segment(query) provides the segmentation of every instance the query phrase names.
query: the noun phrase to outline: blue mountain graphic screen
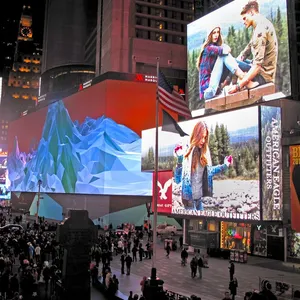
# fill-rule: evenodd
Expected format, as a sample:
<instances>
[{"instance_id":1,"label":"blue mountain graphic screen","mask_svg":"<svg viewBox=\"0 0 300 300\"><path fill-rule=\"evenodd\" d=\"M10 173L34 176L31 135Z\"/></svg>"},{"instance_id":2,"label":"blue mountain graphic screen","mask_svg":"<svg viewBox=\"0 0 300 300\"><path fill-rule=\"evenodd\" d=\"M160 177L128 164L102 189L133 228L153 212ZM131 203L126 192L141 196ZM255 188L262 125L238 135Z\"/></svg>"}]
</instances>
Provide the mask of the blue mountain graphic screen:
<instances>
[{"instance_id":1,"label":"blue mountain graphic screen","mask_svg":"<svg viewBox=\"0 0 300 300\"><path fill-rule=\"evenodd\" d=\"M8 180L11 191L20 192L38 192L38 181L41 180L40 192L55 193L103 194L110 195L152 195L152 174L141 172L141 139L135 132L123 125L118 124L113 120L104 116L94 119L87 117L81 125L77 120L73 122L63 102L59 101L49 106L41 137L37 146L32 148L28 153L20 151L17 136L15 137L14 146L8 157Z\"/></svg>"}]
</instances>

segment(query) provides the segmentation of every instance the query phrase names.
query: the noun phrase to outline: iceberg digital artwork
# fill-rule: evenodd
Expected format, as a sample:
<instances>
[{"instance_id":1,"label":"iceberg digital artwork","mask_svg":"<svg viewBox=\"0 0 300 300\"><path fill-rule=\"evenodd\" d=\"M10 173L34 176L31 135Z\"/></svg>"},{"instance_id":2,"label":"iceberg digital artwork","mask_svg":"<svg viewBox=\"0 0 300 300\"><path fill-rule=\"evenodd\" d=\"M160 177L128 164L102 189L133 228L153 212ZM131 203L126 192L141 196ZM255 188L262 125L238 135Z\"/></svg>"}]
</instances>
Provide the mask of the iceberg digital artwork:
<instances>
[{"instance_id":1,"label":"iceberg digital artwork","mask_svg":"<svg viewBox=\"0 0 300 300\"><path fill-rule=\"evenodd\" d=\"M111 119L104 116L94 119L87 117L81 125L78 121L73 122L63 102L59 101L49 106L41 137L37 147L32 147L28 153L21 152L18 143L18 137L15 137L14 146L8 157L8 177L11 191L20 192L38 192L38 183L41 179L40 192L51 193L69 193L92 194L121 195L141 195L146 196L152 194L152 174L141 172L141 139L134 131L123 125L118 124Z\"/></svg>"}]
</instances>

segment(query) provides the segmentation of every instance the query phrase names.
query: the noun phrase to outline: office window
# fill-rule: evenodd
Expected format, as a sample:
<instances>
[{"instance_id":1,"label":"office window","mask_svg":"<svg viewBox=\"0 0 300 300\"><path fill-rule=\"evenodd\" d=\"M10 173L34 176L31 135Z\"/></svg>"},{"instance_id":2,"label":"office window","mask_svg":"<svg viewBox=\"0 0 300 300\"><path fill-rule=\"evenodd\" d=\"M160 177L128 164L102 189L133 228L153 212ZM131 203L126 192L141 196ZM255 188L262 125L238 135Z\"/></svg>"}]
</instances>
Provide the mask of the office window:
<instances>
[{"instance_id":1,"label":"office window","mask_svg":"<svg viewBox=\"0 0 300 300\"><path fill-rule=\"evenodd\" d=\"M156 40L160 42L163 42L164 40L164 34L162 34L156 33Z\"/></svg>"},{"instance_id":2,"label":"office window","mask_svg":"<svg viewBox=\"0 0 300 300\"><path fill-rule=\"evenodd\" d=\"M156 28L160 29L164 29L164 22L162 22L156 21L156 25L155 23L156 27Z\"/></svg>"},{"instance_id":3,"label":"office window","mask_svg":"<svg viewBox=\"0 0 300 300\"><path fill-rule=\"evenodd\" d=\"M140 17L136 17L136 23L137 25L141 25L142 23L142 19Z\"/></svg>"},{"instance_id":4,"label":"office window","mask_svg":"<svg viewBox=\"0 0 300 300\"><path fill-rule=\"evenodd\" d=\"M142 6L138 4L136 4L136 12L141 13L142 13Z\"/></svg>"}]
</instances>

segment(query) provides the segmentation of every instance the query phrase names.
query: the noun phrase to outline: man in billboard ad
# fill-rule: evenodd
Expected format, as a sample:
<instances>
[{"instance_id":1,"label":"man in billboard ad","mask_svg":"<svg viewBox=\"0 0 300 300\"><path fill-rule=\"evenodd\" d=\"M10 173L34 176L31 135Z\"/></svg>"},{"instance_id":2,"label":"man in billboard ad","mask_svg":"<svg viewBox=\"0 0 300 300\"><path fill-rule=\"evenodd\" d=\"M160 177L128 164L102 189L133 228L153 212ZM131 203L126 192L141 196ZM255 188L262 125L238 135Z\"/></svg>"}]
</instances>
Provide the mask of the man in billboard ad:
<instances>
[{"instance_id":1,"label":"man in billboard ad","mask_svg":"<svg viewBox=\"0 0 300 300\"><path fill-rule=\"evenodd\" d=\"M282 159L281 136L281 110L279 107L261 106L261 129L262 169L262 192L263 214L263 220L282 220Z\"/></svg>"},{"instance_id":2,"label":"man in billboard ad","mask_svg":"<svg viewBox=\"0 0 300 300\"><path fill-rule=\"evenodd\" d=\"M159 130L159 154L158 161L160 170L166 170L173 169L172 194L172 214L188 215L247 220L260 220L259 179L258 107L253 107L245 109L196 119L180 123L182 130L190 135L186 137L181 137L177 134ZM155 129L142 131L142 166L143 170L150 170L148 166L152 164L151 159L154 145Z\"/></svg>"},{"instance_id":3,"label":"man in billboard ad","mask_svg":"<svg viewBox=\"0 0 300 300\"><path fill-rule=\"evenodd\" d=\"M300 232L300 217L299 219L300 213L300 145L293 145L295 146L290 146L290 178L291 200L291 220L292 224L291 225L293 230L297 231L295 232Z\"/></svg>"},{"instance_id":4,"label":"man in billboard ad","mask_svg":"<svg viewBox=\"0 0 300 300\"><path fill-rule=\"evenodd\" d=\"M291 94L287 15L286 0L235 0L227 5L199 19L188 25L187 33L188 37L188 77L189 103L191 111L206 106L207 102L216 98L229 96L249 88L249 93L244 93L243 100L239 94L240 101L252 98L250 91L260 86L261 94L271 94L275 92L282 92L283 97Z\"/></svg>"}]
</instances>

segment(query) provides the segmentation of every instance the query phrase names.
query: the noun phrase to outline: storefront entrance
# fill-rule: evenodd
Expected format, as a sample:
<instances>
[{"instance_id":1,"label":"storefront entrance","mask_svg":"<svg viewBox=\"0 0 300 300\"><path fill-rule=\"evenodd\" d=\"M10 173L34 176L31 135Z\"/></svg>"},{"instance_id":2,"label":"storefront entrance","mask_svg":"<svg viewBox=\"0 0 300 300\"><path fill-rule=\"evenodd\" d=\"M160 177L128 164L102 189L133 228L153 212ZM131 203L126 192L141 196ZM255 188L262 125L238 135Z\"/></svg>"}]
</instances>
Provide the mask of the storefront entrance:
<instances>
[{"instance_id":1,"label":"storefront entrance","mask_svg":"<svg viewBox=\"0 0 300 300\"><path fill-rule=\"evenodd\" d=\"M252 248L251 254L259 256L263 256L266 257L267 255L267 227L264 225L253 225L252 228L252 245L251 250Z\"/></svg>"}]
</instances>

